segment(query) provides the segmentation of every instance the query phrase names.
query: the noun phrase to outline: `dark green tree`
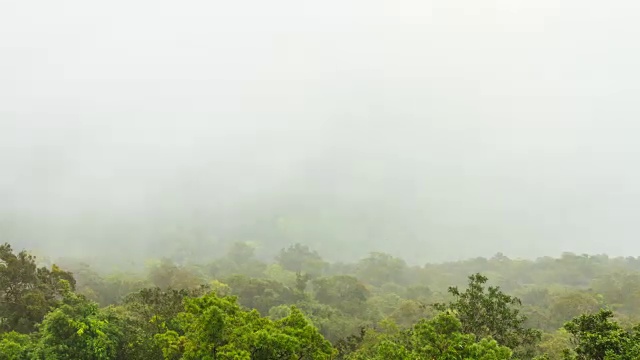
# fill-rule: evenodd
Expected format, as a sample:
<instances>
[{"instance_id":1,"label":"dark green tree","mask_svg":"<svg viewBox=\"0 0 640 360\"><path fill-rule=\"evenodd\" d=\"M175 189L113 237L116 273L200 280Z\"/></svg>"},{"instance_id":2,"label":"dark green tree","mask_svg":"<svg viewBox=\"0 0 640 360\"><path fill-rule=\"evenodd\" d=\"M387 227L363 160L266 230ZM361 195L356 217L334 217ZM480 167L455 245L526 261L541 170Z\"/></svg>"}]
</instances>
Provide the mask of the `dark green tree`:
<instances>
[{"instance_id":1,"label":"dark green tree","mask_svg":"<svg viewBox=\"0 0 640 360\"><path fill-rule=\"evenodd\" d=\"M62 270L54 264L51 269L36 266L36 258L25 251L14 254L13 250L9 244L0 245L0 332L13 330L24 333L33 332L35 325L41 321L50 309L56 307L62 298L63 290L60 280L64 280L71 290L75 290L75 281L71 273Z\"/></svg>"},{"instance_id":2,"label":"dark green tree","mask_svg":"<svg viewBox=\"0 0 640 360\"><path fill-rule=\"evenodd\" d=\"M563 326L572 336L572 342L575 346L569 351L565 351L565 359L580 360L608 360L637 359L640 354L640 335L637 328L632 333L621 328L617 322L611 320L613 316L613 311L603 309L594 314L584 314L575 318Z\"/></svg>"},{"instance_id":3,"label":"dark green tree","mask_svg":"<svg viewBox=\"0 0 640 360\"><path fill-rule=\"evenodd\" d=\"M121 305L110 307L104 310L108 321L118 327L122 335L118 351L120 359L162 359L162 350L154 339L154 335L178 328L176 321L178 314L184 310L183 302L186 298L200 296L206 293L206 287L196 289L186 290L151 288L143 289L126 297Z\"/></svg>"},{"instance_id":4,"label":"dark green tree","mask_svg":"<svg viewBox=\"0 0 640 360\"><path fill-rule=\"evenodd\" d=\"M442 303L434 304L435 308L440 311L453 310L460 320L462 333L475 334L477 340L490 336L500 344L515 350L520 357L529 358L533 357L533 347L541 338L540 331L524 327L527 318L520 313L521 300L503 293L499 287L491 286L486 287L487 277L478 273L468 277L468 286L465 291L461 291L456 287L451 287L447 290L455 299L447 304Z\"/></svg>"}]
</instances>

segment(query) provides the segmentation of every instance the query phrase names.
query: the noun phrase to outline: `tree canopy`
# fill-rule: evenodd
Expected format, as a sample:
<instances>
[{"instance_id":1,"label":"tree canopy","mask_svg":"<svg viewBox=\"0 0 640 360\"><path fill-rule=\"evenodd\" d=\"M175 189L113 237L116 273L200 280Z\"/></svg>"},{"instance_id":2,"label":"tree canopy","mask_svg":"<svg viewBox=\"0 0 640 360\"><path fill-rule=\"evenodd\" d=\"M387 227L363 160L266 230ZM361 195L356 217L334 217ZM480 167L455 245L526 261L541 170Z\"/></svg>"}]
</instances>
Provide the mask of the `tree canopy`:
<instances>
[{"instance_id":1,"label":"tree canopy","mask_svg":"<svg viewBox=\"0 0 640 360\"><path fill-rule=\"evenodd\" d=\"M67 262L71 272L53 264L44 267L27 250L15 253L8 243L0 249L0 360L96 359L192 360L255 359L331 359L354 360L374 359L527 360L618 360L640 358L640 319L635 312L640 286L640 268L637 261L572 256L528 262L512 260L502 255L491 258L413 267L388 254L374 253L353 264L325 262L317 252L298 244L282 249L271 264L255 257L250 244L233 246L225 256L205 264L176 262L168 258L150 262L145 273L106 273L81 262ZM567 269L587 269L593 278L570 279L559 273Z\"/></svg>"}]
</instances>

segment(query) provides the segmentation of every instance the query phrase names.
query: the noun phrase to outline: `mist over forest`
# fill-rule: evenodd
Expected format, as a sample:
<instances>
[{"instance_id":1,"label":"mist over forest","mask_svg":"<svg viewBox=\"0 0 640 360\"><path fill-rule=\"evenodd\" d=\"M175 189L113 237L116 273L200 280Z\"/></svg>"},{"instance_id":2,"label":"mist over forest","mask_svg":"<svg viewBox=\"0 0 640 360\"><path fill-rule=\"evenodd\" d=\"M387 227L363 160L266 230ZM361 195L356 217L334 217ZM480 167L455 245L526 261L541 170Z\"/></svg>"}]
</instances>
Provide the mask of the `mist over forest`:
<instances>
[{"instance_id":1,"label":"mist over forest","mask_svg":"<svg viewBox=\"0 0 640 360\"><path fill-rule=\"evenodd\" d=\"M511 257L559 256L563 252L624 256L639 254L637 211L640 201L638 161L640 54L637 44L639 6L628 0L604 3L591 0L481 1L238 1L107 1L5 1L0 4L0 240L41 254L116 262L165 257L196 262L223 255L233 242L250 242L265 259L294 243L304 243L330 261L354 261L378 250L417 264L464 259L501 253Z\"/></svg>"},{"instance_id":2,"label":"mist over forest","mask_svg":"<svg viewBox=\"0 0 640 360\"><path fill-rule=\"evenodd\" d=\"M640 250L638 214L640 207L640 69L640 5L637 1L553 0L234 0L110 0L0 0L0 360L640 360Z\"/></svg>"}]
</instances>

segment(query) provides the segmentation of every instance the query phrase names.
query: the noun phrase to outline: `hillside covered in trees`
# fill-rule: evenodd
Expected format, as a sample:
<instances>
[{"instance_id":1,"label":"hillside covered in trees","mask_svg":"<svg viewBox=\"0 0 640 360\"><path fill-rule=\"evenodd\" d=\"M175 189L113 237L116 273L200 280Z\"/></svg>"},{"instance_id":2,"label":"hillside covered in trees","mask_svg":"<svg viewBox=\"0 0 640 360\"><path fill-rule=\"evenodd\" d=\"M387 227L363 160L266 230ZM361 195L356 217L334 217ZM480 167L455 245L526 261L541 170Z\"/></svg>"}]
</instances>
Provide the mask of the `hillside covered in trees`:
<instances>
[{"instance_id":1,"label":"hillside covered in trees","mask_svg":"<svg viewBox=\"0 0 640 360\"><path fill-rule=\"evenodd\" d=\"M510 259L503 255L455 262L409 266L403 260L384 253L372 253L355 263L329 263L307 246L296 244L282 249L272 262L258 260L250 243L235 243L225 254L209 262L178 264L167 258L148 262L143 273L103 272L80 260L60 259L55 263L12 248L10 244L0 245L0 359L142 359L146 360L193 359L504 359L640 359L640 258L613 258L565 253L559 258L540 258L534 261Z\"/></svg>"}]
</instances>

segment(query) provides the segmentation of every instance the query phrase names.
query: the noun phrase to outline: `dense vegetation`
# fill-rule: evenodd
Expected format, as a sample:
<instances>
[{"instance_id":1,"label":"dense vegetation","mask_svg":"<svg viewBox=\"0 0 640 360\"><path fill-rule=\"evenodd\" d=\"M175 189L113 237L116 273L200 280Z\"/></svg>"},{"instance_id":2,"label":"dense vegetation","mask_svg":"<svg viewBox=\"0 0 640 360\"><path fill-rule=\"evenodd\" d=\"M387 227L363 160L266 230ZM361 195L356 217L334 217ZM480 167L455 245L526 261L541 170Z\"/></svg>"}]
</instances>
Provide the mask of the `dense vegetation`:
<instances>
[{"instance_id":1,"label":"dense vegetation","mask_svg":"<svg viewBox=\"0 0 640 360\"><path fill-rule=\"evenodd\" d=\"M81 262L62 258L57 266L23 251L17 252L8 244L0 246L0 359L354 359L640 359L640 279L640 258L613 258L565 253L559 258L541 258L534 261L509 259L503 255L449 263L409 266L402 260L383 253L374 253L355 263L329 263L308 247L298 244L282 249L272 263L257 259L250 244L236 243L225 255L205 264L177 263L167 258L148 264L146 273L106 273Z\"/></svg>"}]
</instances>

